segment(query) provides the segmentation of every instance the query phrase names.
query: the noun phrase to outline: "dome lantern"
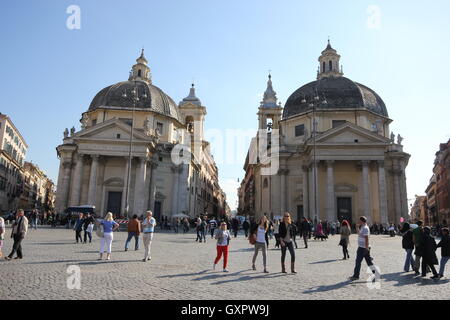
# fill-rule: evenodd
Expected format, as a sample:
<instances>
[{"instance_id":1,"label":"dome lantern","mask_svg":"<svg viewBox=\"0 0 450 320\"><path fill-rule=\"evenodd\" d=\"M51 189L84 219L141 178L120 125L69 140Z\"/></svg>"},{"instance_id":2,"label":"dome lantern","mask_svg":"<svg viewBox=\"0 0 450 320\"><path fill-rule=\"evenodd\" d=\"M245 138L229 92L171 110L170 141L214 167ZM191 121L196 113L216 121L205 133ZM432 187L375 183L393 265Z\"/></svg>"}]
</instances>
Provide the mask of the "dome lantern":
<instances>
[{"instance_id":1,"label":"dome lantern","mask_svg":"<svg viewBox=\"0 0 450 320\"><path fill-rule=\"evenodd\" d=\"M150 69L147 64L148 64L148 62L144 55L144 49L142 49L141 54L136 60L137 64L133 65L132 69L130 73L129 81L134 81L138 80L146 82L150 84L151 84L151 76Z\"/></svg>"},{"instance_id":2,"label":"dome lantern","mask_svg":"<svg viewBox=\"0 0 450 320\"><path fill-rule=\"evenodd\" d=\"M321 55L318 59L319 63L320 63L318 72L317 79L320 79L326 77L339 77L343 76L342 67L339 70L340 64L340 60L341 56L337 52L335 49L333 49L330 43L330 40L328 40L328 44L325 50L321 54Z\"/></svg>"}]
</instances>

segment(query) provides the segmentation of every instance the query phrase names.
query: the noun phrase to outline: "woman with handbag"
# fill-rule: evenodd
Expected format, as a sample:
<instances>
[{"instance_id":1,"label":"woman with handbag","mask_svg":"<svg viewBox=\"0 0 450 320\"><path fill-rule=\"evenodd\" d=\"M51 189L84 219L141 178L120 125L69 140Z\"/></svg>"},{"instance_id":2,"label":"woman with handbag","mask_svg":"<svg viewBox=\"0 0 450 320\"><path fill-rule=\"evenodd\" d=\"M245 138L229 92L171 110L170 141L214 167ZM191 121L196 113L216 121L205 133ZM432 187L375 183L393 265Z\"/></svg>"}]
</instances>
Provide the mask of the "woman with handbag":
<instances>
[{"instance_id":1,"label":"woman with handbag","mask_svg":"<svg viewBox=\"0 0 450 320\"><path fill-rule=\"evenodd\" d=\"M294 234L294 230L290 213L286 212L283 217L283 221L280 225L279 231L279 235L281 247L282 254L281 255L281 259L282 273L286 273L285 262L286 250L289 250L291 257L291 272L295 274L296 273L295 268L295 253L293 243Z\"/></svg>"},{"instance_id":2,"label":"woman with handbag","mask_svg":"<svg viewBox=\"0 0 450 320\"><path fill-rule=\"evenodd\" d=\"M260 218L258 223L251 228L249 239L250 243L254 245L255 249L252 261L252 270L256 270L255 263L258 253L261 249L263 257L264 273L268 273L266 266L267 266L267 260L268 226L268 222L266 216Z\"/></svg>"},{"instance_id":3,"label":"woman with handbag","mask_svg":"<svg viewBox=\"0 0 450 320\"><path fill-rule=\"evenodd\" d=\"M216 247L217 251L217 255L214 262L214 263L213 267L214 271L217 264L221 258L223 253L223 272L228 272L227 268L228 258L228 253L229 243L231 238L231 234L230 233L227 229L227 225L225 221L220 224L220 228L215 231L215 239L217 239L217 245Z\"/></svg>"},{"instance_id":4,"label":"woman with handbag","mask_svg":"<svg viewBox=\"0 0 450 320\"><path fill-rule=\"evenodd\" d=\"M119 228L119 224L114 221L113 218L113 214L109 211L103 220L101 219L97 220L98 228L104 227L103 228L103 237L101 237L100 248L100 256L98 260L102 260L102 257L106 246L107 255L107 259L105 260L110 260L111 258L111 252L113 237L113 231L115 231Z\"/></svg>"},{"instance_id":5,"label":"woman with handbag","mask_svg":"<svg viewBox=\"0 0 450 320\"><path fill-rule=\"evenodd\" d=\"M343 220L342 223L342 225L340 229L340 233L341 237L340 240L339 245L342 246L344 256L343 260L345 260L348 258L350 258L349 255L348 251L349 239L351 232L350 226L347 220Z\"/></svg>"}]
</instances>

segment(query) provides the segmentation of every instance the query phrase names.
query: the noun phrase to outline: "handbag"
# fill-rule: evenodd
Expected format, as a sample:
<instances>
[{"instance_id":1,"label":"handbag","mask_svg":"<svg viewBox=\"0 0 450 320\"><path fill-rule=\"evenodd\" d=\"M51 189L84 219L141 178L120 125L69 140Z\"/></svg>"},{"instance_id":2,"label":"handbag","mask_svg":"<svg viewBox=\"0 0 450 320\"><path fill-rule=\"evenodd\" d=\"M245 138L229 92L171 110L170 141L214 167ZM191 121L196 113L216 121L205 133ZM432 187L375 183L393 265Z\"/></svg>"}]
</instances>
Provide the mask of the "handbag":
<instances>
[{"instance_id":1,"label":"handbag","mask_svg":"<svg viewBox=\"0 0 450 320\"><path fill-rule=\"evenodd\" d=\"M347 244L347 241L345 239L341 239L339 243L339 246L343 246Z\"/></svg>"},{"instance_id":2,"label":"handbag","mask_svg":"<svg viewBox=\"0 0 450 320\"><path fill-rule=\"evenodd\" d=\"M249 242L251 245L255 245L256 243L256 235L254 234L250 234L249 238Z\"/></svg>"},{"instance_id":3,"label":"handbag","mask_svg":"<svg viewBox=\"0 0 450 320\"><path fill-rule=\"evenodd\" d=\"M96 233L96 234L99 238L103 238L104 236L104 232L103 225L101 224L97 224Z\"/></svg>"}]
</instances>

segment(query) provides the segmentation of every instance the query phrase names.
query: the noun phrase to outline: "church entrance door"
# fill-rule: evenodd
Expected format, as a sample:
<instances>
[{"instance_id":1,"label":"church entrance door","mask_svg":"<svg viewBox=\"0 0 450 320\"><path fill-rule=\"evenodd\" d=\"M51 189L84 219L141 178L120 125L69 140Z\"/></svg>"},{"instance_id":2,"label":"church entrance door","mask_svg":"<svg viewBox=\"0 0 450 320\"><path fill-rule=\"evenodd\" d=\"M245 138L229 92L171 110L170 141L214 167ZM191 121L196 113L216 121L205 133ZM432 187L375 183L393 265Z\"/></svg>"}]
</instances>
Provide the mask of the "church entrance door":
<instances>
[{"instance_id":1,"label":"church entrance door","mask_svg":"<svg viewBox=\"0 0 450 320\"><path fill-rule=\"evenodd\" d=\"M107 212L111 212L116 217L120 216L121 214L121 208L122 192L108 192Z\"/></svg>"},{"instance_id":2,"label":"church entrance door","mask_svg":"<svg viewBox=\"0 0 450 320\"><path fill-rule=\"evenodd\" d=\"M158 221L160 221L161 215L161 209L162 205L160 201L155 201L154 209L154 213L153 214L154 218Z\"/></svg>"},{"instance_id":3,"label":"church entrance door","mask_svg":"<svg viewBox=\"0 0 450 320\"><path fill-rule=\"evenodd\" d=\"M338 197L337 200L337 211L338 219L341 223L343 219L344 220L347 220L350 224L351 226L352 222L352 199L349 197Z\"/></svg>"}]
</instances>

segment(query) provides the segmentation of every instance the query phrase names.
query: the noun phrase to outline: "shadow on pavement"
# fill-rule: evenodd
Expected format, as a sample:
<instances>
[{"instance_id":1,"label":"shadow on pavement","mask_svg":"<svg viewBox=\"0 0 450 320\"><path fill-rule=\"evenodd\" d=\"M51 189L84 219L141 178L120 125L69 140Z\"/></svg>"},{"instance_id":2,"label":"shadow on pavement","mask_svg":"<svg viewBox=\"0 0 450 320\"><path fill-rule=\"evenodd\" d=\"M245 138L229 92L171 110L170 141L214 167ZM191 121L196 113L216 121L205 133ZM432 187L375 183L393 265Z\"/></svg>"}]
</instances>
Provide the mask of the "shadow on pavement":
<instances>
[{"instance_id":1,"label":"shadow on pavement","mask_svg":"<svg viewBox=\"0 0 450 320\"><path fill-rule=\"evenodd\" d=\"M335 259L331 260L325 260L316 262L308 263L311 264L321 264L334 262L338 261L342 261L339 259Z\"/></svg>"},{"instance_id":2,"label":"shadow on pavement","mask_svg":"<svg viewBox=\"0 0 450 320\"><path fill-rule=\"evenodd\" d=\"M347 280L336 284L330 285L326 285L314 287L308 290L303 291L303 293L307 294L320 292L324 292L328 291L337 290L353 283L356 283L349 280Z\"/></svg>"}]
</instances>

